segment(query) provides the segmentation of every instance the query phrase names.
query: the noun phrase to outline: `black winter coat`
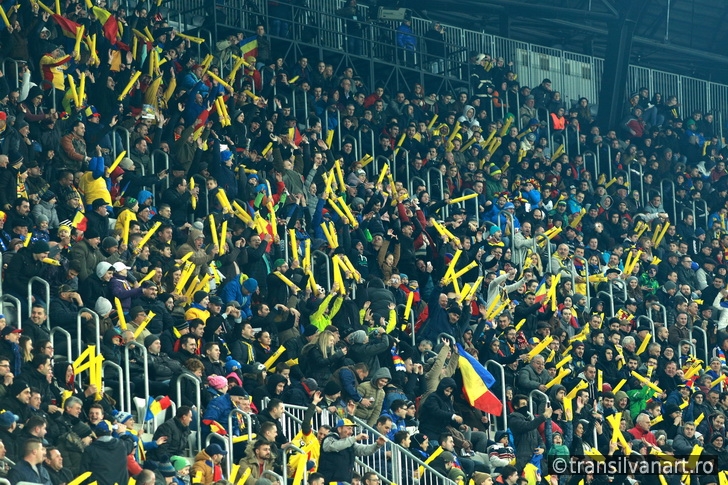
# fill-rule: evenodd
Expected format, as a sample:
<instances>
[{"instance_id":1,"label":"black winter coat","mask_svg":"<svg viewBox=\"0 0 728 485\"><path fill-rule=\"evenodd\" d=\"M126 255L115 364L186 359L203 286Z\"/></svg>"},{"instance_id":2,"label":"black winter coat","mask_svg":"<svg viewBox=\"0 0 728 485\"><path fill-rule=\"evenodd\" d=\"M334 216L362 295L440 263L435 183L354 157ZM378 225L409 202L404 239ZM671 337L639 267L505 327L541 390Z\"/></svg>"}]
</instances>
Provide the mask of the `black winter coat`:
<instances>
[{"instance_id":1,"label":"black winter coat","mask_svg":"<svg viewBox=\"0 0 728 485\"><path fill-rule=\"evenodd\" d=\"M419 414L420 424L419 431L424 434L438 438L443 433L447 431L447 426L457 426L457 424L452 418L455 413L452 397L444 395L444 391L448 388L452 388L454 392L458 388L455 380L451 378L445 378L440 381L435 392L429 395L419 409Z\"/></svg>"},{"instance_id":2,"label":"black winter coat","mask_svg":"<svg viewBox=\"0 0 728 485\"><path fill-rule=\"evenodd\" d=\"M91 481L97 481L99 485L111 485L127 483L129 479L129 475L127 467L127 455L133 450L134 444L130 436L127 435L120 438L114 438L107 435L96 440L90 445L86 449L81 460L81 472L92 471Z\"/></svg>"},{"instance_id":3,"label":"black winter coat","mask_svg":"<svg viewBox=\"0 0 728 485\"><path fill-rule=\"evenodd\" d=\"M533 454L533 450L543 444L538 432L538 428L540 424L546 421L546 417L540 416L534 418L525 410L522 412L515 412L509 415L508 423L515 439L517 467L520 471L528 463Z\"/></svg>"},{"instance_id":4,"label":"black winter coat","mask_svg":"<svg viewBox=\"0 0 728 485\"><path fill-rule=\"evenodd\" d=\"M172 418L158 427L154 435L153 442L163 436L167 437L167 441L158 447L147 452L147 459L160 460L160 457L167 456L184 455L188 442L188 438L191 433L189 427L183 426L181 422L176 418Z\"/></svg>"}]
</instances>

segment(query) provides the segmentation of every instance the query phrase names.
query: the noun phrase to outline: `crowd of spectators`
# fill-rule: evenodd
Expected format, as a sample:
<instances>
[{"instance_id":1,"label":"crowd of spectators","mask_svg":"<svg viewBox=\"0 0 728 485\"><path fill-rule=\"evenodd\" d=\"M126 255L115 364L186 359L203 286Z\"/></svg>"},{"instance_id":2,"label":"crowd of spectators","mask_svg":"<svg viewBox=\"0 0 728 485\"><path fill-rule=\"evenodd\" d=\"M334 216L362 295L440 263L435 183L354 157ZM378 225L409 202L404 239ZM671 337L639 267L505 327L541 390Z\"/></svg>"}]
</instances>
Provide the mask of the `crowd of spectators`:
<instances>
[{"instance_id":1,"label":"crowd of spectators","mask_svg":"<svg viewBox=\"0 0 728 485\"><path fill-rule=\"evenodd\" d=\"M140 4L128 12L116 2L61 2L58 15L33 0L5 9L8 20L0 35L3 56L18 72L0 74L0 238L3 293L17 298L18 312L0 316L0 476L19 482L64 485L87 471L97 484L229 483L221 465L230 453L247 485L263 485L306 468L310 485L334 482L374 485L383 478L416 485L423 472L406 464L395 478L392 457L404 450L453 481L534 485L549 475L547 457L585 460L584 455L640 456L705 454L728 472L726 365L728 346L728 252L726 152L712 113L681 113L677 98L641 89L627 100L621 126L598 127L587 98L569 107L547 79L531 89L518 83L518 66L482 52L470 55L469 92L437 92L417 83L396 92L320 60L286 58L263 26L217 40L210 55L241 68L221 81L218 61L197 57L196 41L175 31L158 10ZM481 390L463 386L463 353L488 366L497 381L490 391L506 401L491 416L472 404ZM123 411L118 389L127 383L135 397L155 397L153 411L171 399L178 407L149 437L140 431L147 417ZM104 367L103 380L65 357L98 342L92 353L123 368ZM214 441L198 450L191 432L234 437L229 451ZM283 426L287 404L306 409L298 434ZM403 64L415 46L407 21L396 37ZM551 483L607 482L607 475L551 475ZM615 177L588 171L583 156L591 150ZM629 485L657 478L631 474L609 478ZM433 56L445 29L436 22L429 37ZM83 25L89 40L79 43L63 32ZM282 38L293 34L277 17L270 22ZM54 327L68 331L71 342L50 336ZM356 473L355 457L365 457L372 466ZM240 49L254 34L256 57ZM699 485L718 483L717 473L699 477ZM291 444L305 450L282 464ZM670 474L663 483L678 485L682 475ZM35 277L48 282L49 298ZM427 65L441 72L439 57Z\"/></svg>"}]
</instances>

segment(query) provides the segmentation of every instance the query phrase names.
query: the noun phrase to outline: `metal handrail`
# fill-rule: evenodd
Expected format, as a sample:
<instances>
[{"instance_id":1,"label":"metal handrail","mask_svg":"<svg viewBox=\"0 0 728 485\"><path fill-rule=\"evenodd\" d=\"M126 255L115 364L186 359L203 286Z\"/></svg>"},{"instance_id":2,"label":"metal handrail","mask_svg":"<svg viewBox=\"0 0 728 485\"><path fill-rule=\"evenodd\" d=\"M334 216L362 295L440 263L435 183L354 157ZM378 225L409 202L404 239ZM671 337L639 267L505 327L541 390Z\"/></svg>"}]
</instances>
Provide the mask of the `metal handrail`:
<instances>
[{"instance_id":1,"label":"metal handrail","mask_svg":"<svg viewBox=\"0 0 728 485\"><path fill-rule=\"evenodd\" d=\"M251 442L254 438L254 434L252 428L252 417L249 413L245 413L245 412L239 409L235 408L229 413L228 418L228 426L229 434L231 439L232 440L233 418L234 415L241 416L241 415L245 417L247 426L246 425L246 429L248 436L248 441ZM231 445L233 444L231 440Z\"/></svg>"},{"instance_id":2,"label":"metal handrail","mask_svg":"<svg viewBox=\"0 0 728 485\"><path fill-rule=\"evenodd\" d=\"M487 371L489 365L496 365L498 369L500 374L501 392L501 402L504 406L503 419L503 430L508 429L508 414L505 410L505 406L507 402L507 398L505 380L505 371L503 365L496 361L491 359L485 362L485 367Z\"/></svg>"},{"instance_id":3,"label":"metal handrail","mask_svg":"<svg viewBox=\"0 0 728 485\"><path fill-rule=\"evenodd\" d=\"M691 334L692 336L692 332L697 331L701 334L701 337L703 341L703 349L705 353L704 356L704 360L708 362L709 356L709 344L708 340L707 333L703 328L694 326L692 328Z\"/></svg>"},{"instance_id":4,"label":"metal handrail","mask_svg":"<svg viewBox=\"0 0 728 485\"><path fill-rule=\"evenodd\" d=\"M342 145L344 140L348 140L352 143L354 155L356 160L360 160L361 159L360 155L360 151L358 146L357 139L353 136L349 134L345 135L341 141Z\"/></svg>"},{"instance_id":5,"label":"metal handrail","mask_svg":"<svg viewBox=\"0 0 728 485\"><path fill-rule=\"evenodd\" d=\"M598 174L603 172L600 172L599 159L598 155L592 150L585 150L582 154L582 158L584 162L584 166L586 170L593 174ZM593 170L590 169L589 159L593 160L592 164L593 166Z\"/></svg>"},{"instance_id":6,"label":"metal handrail","mask_svg":"<svg viewBox=\"0 0 728 485\"><path fill-rule=\"evenodd\" d=\"M17 88L19 89L21 84L19 62L16 60L8 57L3 61L2 68L3 74L7 77L7 68L5 64L9 62L13 63L15 74L15 79L17 83ZM26 98L19 101L23 102L27 100L27 96ZM12 91L12 86L11 89Z\"/></svg>"},{"instance_id":7,"label":"metal handrail","mask_svg":"<svg viewBox=\"0 0 728 485\"><path fill-rule=\"evenodd\" d=\"M610 292L608 293L604 291L598 291L597 295L596 295L598 299L602 294L602 300L604 301L608 299L609 300L611 315L614 315L615 311L615 308L613 300L613 291L611 291L611 283L610 286Z\"/></svg>"},{"instance_id":8,"label":"metal handrail","mask_svg":"<svg viewBox=\"0 0 728 485\"><path fill-rule=\"evenodd\" d=\"M181 373L176 380L177 396L179 400L178 407L182 406L181 395L182 397L181 384L181 380L188 380L194 383L195 389L195 399L197 411L195 414L197 427L196 425L197 450L194 451L199 451L202 447L201 423L200 412L202 412L200 382L196 378L189 374Z\"/></svg>"},{"instance_id":9,"label":"metal handrail","mask_svg":"<svg viewBox=\"0 0 728 485\"><path fill-rule=\"evenodd\" d=\"M667 318L667 314L666 307L663 305L659 303L654 303L652 304L656 304L661 308L662 314L665 319ZM652 315L652 307L650 306L647 310L648 316L650 319L654 321L654 319ZM667 322L662 322L665 323Z\"/></svg>"},{"instance_id":10,"label":"metal handrail","mask_svg":"<svg viewBox=\"0 0 728 485\"><path fill-rule=\"evenodd\" d=\"M646 204L646 195L644 192L644 173L643 168L641 164L637 162L632 162L627 166L628 172L629 187L632 191L635 186L632 176L633 172L636 172L638 175L640 191L640 203L643 208ZM599 173L598 171L593 173Z\"/></svg>"},{"instance_id":11,"label":"metal handrail","mask_svg":"<svg viewBox=\"0 0 728 485\"><path fill-rule=\"evenodd\" d=\"M18 329L22 329L22 308L20 300L16 297L7 293L5 293L0 296L0 308L4 314L8 313L5 308L6 301L13 303L16 309L16 319L15 324Z\"/></svg>"},{"instance_id":12,"label":"metal handrail","mask_svg":"<svg viewBox=\"0 0 728 485\"><path fill-rule=\"evenodd\" d=\"M408 177L408 188L410 196L414 198L417 195L414 189L415 189L415 181L420 181L422 186L428 187L427 186L427 184L425 180L418 176L414 176L412 177Z\"/></svg>"},{"instance_id":13,"label":"metal handrail","mask_svg":"<svg viewBox=\"0 0 728 485\"><path fill-rule=\"evenodd\" d=\"M67 362L73 362L72 355L72 338L69 332L61 327L54 327L50 332L49 337L51 344L55 349L55 334L58 333L65 335L67 344L66 348L67 354Z\"/></svg>"},{"instance_id":14,"label":"metal handrail","mask_svg":"<svg viewBox=\"0 0 728 485\"><path fill-rule=\"evenodd\" d=\"M29 279L28 284L28 316L30 316L32 312L33 300L32 288L34 282L39 282L45 289L45 296L46 324L47 328L50 329L50 315L49 308L51 295L50 284L46 280L41 278L37 276L34 276Z\"/></svg>"},{"instance_id":15,"label":"metal handrail","mask_svg":"<svg viewBox=\"0 0 728 485\"><path fill-rule=\"evenodd\" d=\"M223 449L226 451L225 456L225 476L230 476L230 471L232 468L232 452L231 439L227 439L223 436L219 434L215 433L209 433L206 439L206 446L210 445L212 440L219 440L223 445Z\"/></svg>"},{"instance_id":16,"label":"metal handrail","mask_svg":"<svg viewBox=\"0 0 728 485\"><path fill-rule=\"evenodd\" d=\"M428 471L432 473L445 484L449 484L454 482L430 467L413 455L407 450L400 446L388 440L388 438L359 418L355 416L351 416L350 419L354 421L356 425L366 431L371 436L376 439L380 437L387 439L389 448L392 453L392 459L394 462L395 452L396 451L398 455L403 455L415 461L418 465L423 467ZM377 470L371 469L381 477ZM402 481L398 482L393 483L402 483Z\"/></svg>"},{"instance_id":17,"label":"metal handrail","mask_svg":"<svg viewBox=\"0 0 728 485\"><path fill-rule=\"evenodd\" d=\"M416 339L414 325L415 327L414 314L414 308L411 308L410 314L408 320L410 325L411 331L412 343L411 341L413 347L416 346ZM397 315L404 315L404 310L407 306L404 304L398 304L396 308Z\"/></svg>"},{"instance_id":18,"label":"metal handrail","mask_svg":"<svg viewBox=\"0 0 728 485\"><path fill-rule=\"evenodd\" d=\"M430 167L426 172L426 185L429 195L434 198L432 191L433 184L432 183L432 175L433 171L436 172L436 175L439 179L439 186L440 193L436 200L444 200L444 177L442 173L439 168L435 167Z\"/></svg>"},{"instance_id":19,"label":"metal handrail","mask_svg":"<svg viewBox=\"0 0 728 485\"><path fill-rule=\"evenodd\" d=\"M329 256L325 253L319 250L314 250L311 255L313 265L316 266L316 255L318 254L325 259L326 269L326 275L327 291L330 291L331 287L331 267L330 260Z\"/></svg>"},{"instance_id":20,"label":"metal handrail","mask_svg":"<svg viewBox=\"0 0 728 485\"><path fill-rule=\"evenodd\" d=\"M364 151L364 146L362 136L362 132L361 127L357 130L358 145L359 143L361 157L363 157L365 152ZM371 139L371 143L369 147L373 152L375 146L375 142L374 131L370 129L369 132ZM368 154L371 155L373 154Z\"/></svg>"},{"instance_id":21,"label":"metal handrail","mask_svg":"<svg viewBox=\"0 0 728 485\"><path fill-rule=\"evenodd\" d=\"M585 276L585 294L587 303L588 305L591 301L591 283L589 280L589 266L588 259L584 258L585 260L584 268Z\"/></svg>"},{"instance_id":22,"label":"metal handrail","mask_svg":"<svg viewBox=\"0 0 728 485\"><path fill-rule=\"evenodd\" d=\"M654 323L651 318L643 315L644 316L639 316L637 319L637 326L639 326L641 321L647 321L647 322L650 327L651 337L652 343L656 342L656 334L655 327Z\"/></svg>"},{"instance_id":23,"label":"metal handrail","mask_svg":"<svg viewBox=\"0 0 728 485\"><path fill-rule=\"evenodd\" d=\"M95 311L83 306L77 313L77 348L79 356L82 352L82 346L83 340L82 336L83 332L83 319L81 315L82 313L87 312L92 315L95 325L95 336L97 352L100 352L101 345L100 326L100 317Z\"/></svg>"},{"instance_id":24,"label":"metal handrail","mask_svg":"<svg viewBox=\"0 0 728 485\"><path fill-rule=\"evenodd\" d=\"M367 167L375 167L375 173L369 174L369 177L374 177L379 175L381 171L384 164L390 164L391 161L386 157L382 155L378 155L375 159L371 164L367 165Z\"/></svg>"},{"instance_id":25,"label":"metal handrail","mask_svg":"<svg viewBox=\"0 0 728 485\"><path fill-rule=\"evenodd\" d=\"M168 153L160 149L154 149L151 154L151 161L154 173L158 173L157 170L157 157L161 157L164 162L163 165L167 173L169 173L170 165L170 161ZM166 181L165 183L166 187L164 188L169 188L170 180L168 175L165 179ZM156 201L156 183L152 187Z\"/></svg>"},{"instance_id":26,"label":"metal handrail","mask_svg":"<svg viewBox=\"0 0 728 485\"><path fill-rule=\"evenodd\" d=\"M124 364L126 386L127 408L132 411L132 396L130 384L131 382L131 376L129 362L129 349L132 347L136 347L142 349L143 359L144 376L149 376L149 366L147 349L141 344L133 340L126 343L124 347L124 355L125 359ZM147 377L144 381L144 388L145 392L144 397L144 405L142 413L139 420L143 424L145 420L148 404L148 400L150 395L149 382Z\"/></svg>"},{"instance_id":27,"label":"metal handrail","mask_svg":"<svg viewBox=\"0 0 728 485\"><path fill-rule=\"evenodd\" d=\"M126 410L124 404L124 387L123 370L121 366L113 362L105 359L102 363L102 369L109 367L114 369L118 372L119 378L119 387L118 391L117 402L119 403L120 411L124 411L131 412L131 409ZM107 372L102 372L102 378L106 373ZM66 333L70 339L70 334Z\"/></svg>"},{"instance_id":28,"label":"metal handrail","mask_svg":"<svg viewBox=\"0 0 728 485\"><path fill-rule=\"evenodd\" d=\"M287 450L282 450L282 469L284 477L280 485L287 485L287 477L288 449L303 455L307 454L300 448L290 443L286 449ZM302 483L308 483L308 467L304 467L304 475Z\"/></svg>"},{"instance_id":29,"label":"metal handrail","mask_svg":"<svg viewBox=\"0 0 728 485\"><path fill-rule=\"evenodd\" d=\"M550 403L550 399L547 394L546 394L538 389L534 389L529 393L528 397L529 405L529 411L533 417L534 413L533 406L533 400L534 402L533 396L534 394L541 395L545 399L546 403Z\"/></svg>"},{"instance_id":30,"label":"metal handrail","mask_svg":"<svg viewBox=\"0 0 728 485\"><path fill-rule=\"evenodd\" d=\"M672 212L670 215L671 220L677 220L677 214L675 196L675 186L674 181L667 179L663 179L660 183L660 189L661 201L664 206L666 199L664 186L671 188L670 197L672 204Z\"/></svg>"},{"instance_id":31,"label":"metal handrail","mask_svg":"<svg viewBox=\"0 0 728 485\"><path fill-rule=\"evenodd\" d=\"M476 223L479 228L480 226L480 214L478 201L478 197L476 197L462 202L462 208L467 212L467 203L472 202L474 206L474 214L476 219ZM512 233L510 237L511 242L512 254L514 253L515 247L515 227L512 223ZM463 196L472 194L476 192L472 189L467 188L462 191ZM509 215L511 214L506 212L504 213Z\"/></svg>"},{"instance_id":32,"label":"metal handrail","mask_svg":"<svg viewBox=\"0 0 728 485\"><path fill-rule=\"evenodd\" d=\"M424 467L426 471L430 472L440 479L440 483L448 485L452 485L454 483L448 479L413 455L406 449L394 443L389 442L389 446L392 453L392 460L401 455L413 460L417 463L418 467ZM300 427L303 420L295 415L302 414L306 412L306 407L288 404L284 404L284 415ZM314 419L320 424L326 424L335 427L335 420L336 416L325 410L320 414L315 414ZM357 425L371 434L377 436L381 436L380 433L355 416L349 416ZM358 459L359 464L365 466L375 472L381 478L386 478ZM267 407L270 400L265 397L262 402L263 408ZM298 433L298 429L292 429L290 434ZM394 483L404 483L404 481L399 481L393 480ZM287 425L287 421L284 421L284 430ZM316 427L314 422L314 428Z\"/></svg>"},{"instance_id":33,"label":"metal handrail","mask_svg":"<svg viewBox=\"0 0 728 485\"><path fill-rule=\"evenodd\" d=\"M703 212L704 224L701 225L701 227L708 227L709 216L710 214L708 208L707 202L702 199L697 200L692 200L693 212L693 228L697 229L698 225L697 224L697 211L696 204L703 206Z\"/></svg>"},{"instance_id":34,"label":"metal handrail","mask_svg":"<svg viewBox=\"0 0 728 485\"><path fill-rule=\"evenodd\" d=\"M121 151L117 149L116 137L119 132L123 133L124 137L122 139L124 146L123 150L126 150L129 154L131 149L130 138L131 138L129 130L128 130L122 126L117 125L112 129L110 133L112 144L112 149L115 157L119 155Z\"/></svg>"}]
</instances>

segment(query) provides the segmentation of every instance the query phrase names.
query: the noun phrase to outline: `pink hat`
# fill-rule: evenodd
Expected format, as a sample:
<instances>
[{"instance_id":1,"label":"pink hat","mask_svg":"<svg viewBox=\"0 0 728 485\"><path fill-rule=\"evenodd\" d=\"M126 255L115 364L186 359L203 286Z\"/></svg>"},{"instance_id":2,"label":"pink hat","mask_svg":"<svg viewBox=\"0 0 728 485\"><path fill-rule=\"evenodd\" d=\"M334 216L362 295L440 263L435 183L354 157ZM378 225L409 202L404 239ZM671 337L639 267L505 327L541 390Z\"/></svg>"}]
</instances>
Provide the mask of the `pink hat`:
<instances>
[{"instance_id":1,"label":"pink hat","mask_svg":"<svg viewBox=\"0 0 728 485\"><path fill-rule=\"evenodd\" d=\"M228 382L233 381L239 386L243 386L242 380L240 378L235 372L231 372L231 373L227 375Z\"/></svg>"},{"instance_id":2,"label":"pink hat","mask_svg":"<svg viewBox=\"0 0 728 485\"><path fill-rule=\"evenodd\" d=\"M219 376L215 375L217 376L212 376L208 377L208 384L212 387L217 390L221 390L224 387L228 385L228 381L225 377Z\"/></svg>"}]
</instances>

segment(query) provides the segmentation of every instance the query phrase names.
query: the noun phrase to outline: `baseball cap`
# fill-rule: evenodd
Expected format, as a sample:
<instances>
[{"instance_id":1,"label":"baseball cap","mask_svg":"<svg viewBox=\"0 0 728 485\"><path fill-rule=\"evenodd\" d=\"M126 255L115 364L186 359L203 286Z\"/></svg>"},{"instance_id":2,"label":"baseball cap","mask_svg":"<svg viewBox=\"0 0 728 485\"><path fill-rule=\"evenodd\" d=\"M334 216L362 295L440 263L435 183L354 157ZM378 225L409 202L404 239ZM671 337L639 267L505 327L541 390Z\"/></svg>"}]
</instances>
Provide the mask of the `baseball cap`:
<instances>
[{"instance_id":1,"label":"baseball cap","mask_svg":"<svg viewBox=\"0 0 728 485\"><path fill-rule=\"evenodd\" d=\"M227 451L222 449L221 445L215 444L210 444L212 445L208 445L205 449L205 452L210 456L212 456L218 454L227 455Z\"/></svg>"},{"instance_id":2,"label":"baseball cap","mask_svg":"<svg viewBox=\"0 0 728 485\"><path fill-rule=\"evenodd\" d=\"M16 333L18 334L22 333L22 330L17 328L17 327L10 325L8 325L2 329L2 332L0 332L0 336L2 336L3 337L12 333Z\"/></svg>"},{"instance_id":3,"label":"baseball cap","mask_svg":"<svg viewBox=\"0 0 728 485\"><path fill-rule=\"evenodd\" d=\"M337 422L336 426L338 427L347 426L356 426L356 424L351 420L347 418L341 418L343 419L338 419Z\"/></svg>"}]
</instances>

